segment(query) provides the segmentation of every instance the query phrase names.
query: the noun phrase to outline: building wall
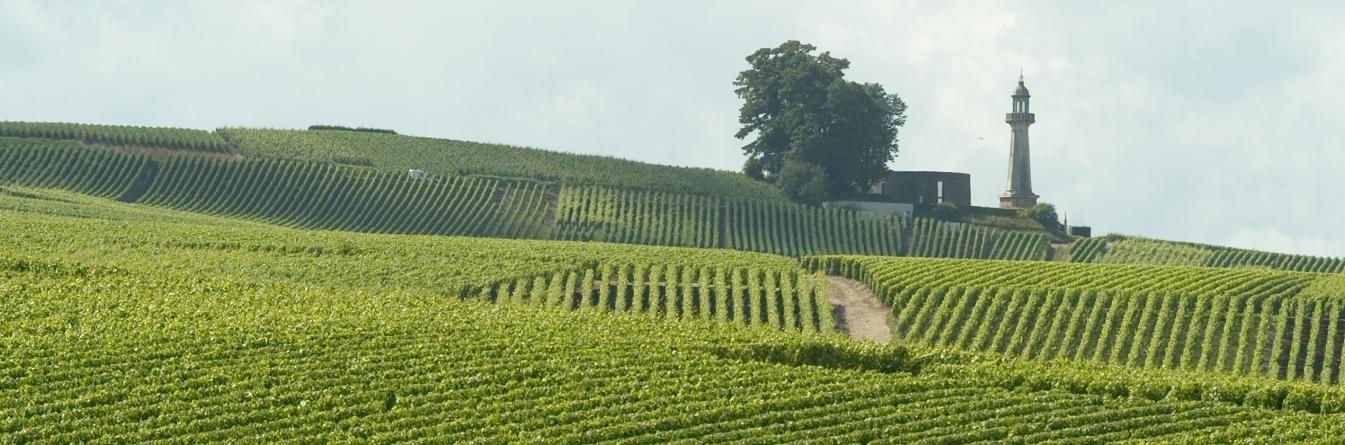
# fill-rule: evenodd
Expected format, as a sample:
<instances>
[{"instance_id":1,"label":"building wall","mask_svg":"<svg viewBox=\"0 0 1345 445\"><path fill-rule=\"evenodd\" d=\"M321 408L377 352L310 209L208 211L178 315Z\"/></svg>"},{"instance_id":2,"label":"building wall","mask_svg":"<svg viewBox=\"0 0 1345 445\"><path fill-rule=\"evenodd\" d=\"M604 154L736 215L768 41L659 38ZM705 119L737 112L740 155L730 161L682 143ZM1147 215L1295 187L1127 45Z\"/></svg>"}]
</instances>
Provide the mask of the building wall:
<instances>
[{"instance_id":1,"label":"building wall","mask_svg":"<svg viewBox=\"0 0 1345 445\"><path fill-rule=\"evenodd\" d=\"M908 171L906 172L891 172L882 183L878 192L882 194L893 198L900 202L916 204L937 204L943 202L951 203L962 207L971 206L971 198L970 175L966 173L949 172ZM943 183L943 195L941 200L939 194L939 182Z\"/></svg>"},{"instance_id":2,"label":"building wall","mask_svg":"<svg viewBox=\"0 0 1345 445\"><path fill-rule=\"evenodd\" d=\"M905 203L870 202L866 201L829 201L821 203L824 208L840 208L858 211L864 211L887 215L906 217L910 216L914 211L914 204Z\"/></svg>"}]
</instances>

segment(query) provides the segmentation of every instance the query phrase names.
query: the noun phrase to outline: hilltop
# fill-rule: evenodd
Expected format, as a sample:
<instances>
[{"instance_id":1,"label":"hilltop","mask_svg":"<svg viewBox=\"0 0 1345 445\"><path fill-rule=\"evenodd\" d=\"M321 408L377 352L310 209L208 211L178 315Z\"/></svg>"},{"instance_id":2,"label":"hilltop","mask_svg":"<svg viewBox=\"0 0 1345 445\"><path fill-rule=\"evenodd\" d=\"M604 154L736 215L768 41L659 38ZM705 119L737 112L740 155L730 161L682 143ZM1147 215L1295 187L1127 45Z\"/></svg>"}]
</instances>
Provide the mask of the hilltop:
<instances>
[{"instance_id":1,"label":"hilltop","mask_svg":"<svg viewBox=\"0 0 1345 445\"><path fill-rule=\"evenodd\" d=\"M706 169L662 166L606 157L563 153L536 149L399 135L392 131L229 129L215 131L74 124L0 122L0 183L60 188L132 202L224 215L296 227L387 233L488 236L492 237L616 242L636 244L735 249L796 256L836 253L987 259L1162 263L1219 267L1254 267L1308 271L1343 271L1345 261L1121 237L1063 240L1033 222L990 215L950 217L941 212L905 218L839 209L823 209L790 203L776 189L738 173ZM429 179L410 178L408 170L425 171ZM1181 255L1194 249L1210 254Z\"/></svg>"}]
</instances>

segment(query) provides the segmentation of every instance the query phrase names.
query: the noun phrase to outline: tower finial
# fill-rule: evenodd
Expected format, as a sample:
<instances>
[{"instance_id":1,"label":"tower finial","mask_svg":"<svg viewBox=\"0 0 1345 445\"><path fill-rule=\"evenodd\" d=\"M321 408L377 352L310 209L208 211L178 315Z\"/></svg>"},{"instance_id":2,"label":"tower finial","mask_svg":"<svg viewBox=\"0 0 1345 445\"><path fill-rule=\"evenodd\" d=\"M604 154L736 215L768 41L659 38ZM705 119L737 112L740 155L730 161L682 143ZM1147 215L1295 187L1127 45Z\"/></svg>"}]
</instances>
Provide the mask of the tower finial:
<instances>
[{"instance_id":1,"label":"tower finial","mask_svg":"<svg viewBox=\"0 0 1345 445\"><path fill-rule=\"evenodd\" d=\"M1023 70L1021 66L1020 67L1020 77L1019 81L1020 83L1024 82Z\"/></svg>"}]
</instances>

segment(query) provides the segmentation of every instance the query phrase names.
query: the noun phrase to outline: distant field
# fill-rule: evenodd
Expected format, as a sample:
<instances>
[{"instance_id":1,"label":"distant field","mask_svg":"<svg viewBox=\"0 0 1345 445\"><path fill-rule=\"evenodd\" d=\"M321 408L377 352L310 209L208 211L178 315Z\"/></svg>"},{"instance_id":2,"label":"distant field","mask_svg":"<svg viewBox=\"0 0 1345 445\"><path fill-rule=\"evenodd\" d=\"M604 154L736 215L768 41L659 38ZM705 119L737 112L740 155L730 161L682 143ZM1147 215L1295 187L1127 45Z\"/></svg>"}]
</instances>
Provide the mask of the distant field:
<instances>
[{"instance_id":1,"label":"distant field","mask_svg":"<svg viewBox=\"0 0 1345 445\"><path fill-rule=\"evenodd\" d=\"M1176 242L1114 235L1108 237L1080 240L1074 243L1071 262L1096 262L1125 264L1129 263L1216 267L1255 268L1309 272L1345 272L1345 258L1329 258L1275 253L1190 243Z\"/></svg>"},{"instance_id":2,"label":"distant field","mask_svg":"<svg viewBox=\"0 0 1345 445\"><path fill-rule=\"evenodd\" d=\"M741 173L699 168L670 167L599 156L564 153L503 145L352 131L269 130L263 129L221 129L219 134L239 147L244 155L256 157L303 160L369 167L404 174L411 169L422 170L436 176L482 175L532 179L578 185L589 185L706 196L774 201L785 201L783 195L769 186L752 180Z\"/></svg>"},{"instance_id":3,"label":"distant field","mask_svg":"<svg viewBox=\"0 0 1345 445\"><path fill-rule=\"evenodd\" d=\"M789 203L774 188L733 172L662 166L604 157L366 131L318 130L221 129L216 131L79 124L0 122L0 184L67 189L97 196L296 227L364 232L612 242L652 245L737 249L799 257L832 254L1154 264L1273 269L1312 272L1345 272L1345 258L1321 258L1117 236L1079 240L1067 248L1055 248L1041 230L1015 230L921 218L899 218L842 210L825 210ZM408 178L409 169L425 170L434 177L430 181Z\"/></svg>"},{"instance_id":4,"label":"distant field","mask_svg":"<svg viewBox=\"0 0 1345 445\"><path fill-rule=\"evenodd\" d=\"M912 220L840 209L822 209L780 201L716 197L540 182L534 180L475 176L445 176L430 180L411 179L403 172L285 159L244 159L194 155L190 153L149 153L82 146L62 141L0 140L0 183L57 188L126 201L297 227L365 232L594 241L710 248L719 247L795 256L841 253L1034 260L1045 260L1051 248L1041 233L1015 232L921 218Z\"/></svg>"},{"instance_id":5,"label":"distant field","mask_svg":"<svg viewBox=\"0 0 1345 445\"><path fill-rule=\"evenodd\" d=\"M277 441L370 441L622 443L1060 443L1141 441L1147 443L1335 443L1345 432L1339 413L1345 410L1345 392L1337 385L1198 371L1132 367L946 348L918 342L899 347L853 342L818 324L809 329L799 309L811 306L821 322L821 291L797 285L812 276L793 258L720 249L692 249L595 243L370 234L306 230L133 204L44 189L0 187L0 357L0 420L0 438L13 443ZM1040 270L1045 284L1104 290L1125 276L1055 273L1053 269L1124 267L1034 263L962 261L966 286L1008 285L1018 273ZM1174 286L1195 290L1245 289L1237 278L1259 282L1264 271L1215 271L1229 278L1134 283L1136 293ZM885 259L921 284L951 277L919 272L951 260ZM1312 274L1285 274L1286 285L1338 296ZM747 297L749 304L716 313L719 289ZM608 293L611 304L574 305L585 289ZM518 298L500 298L499 289L538 281ZM773 317L716 318L761 307ZM1158 275L1197 274L1193 269L1151 267ZM634 270L615 284L601 270ZM658 306L622 308L621 301L664 302Z\"/></svg>"}]
</instances>

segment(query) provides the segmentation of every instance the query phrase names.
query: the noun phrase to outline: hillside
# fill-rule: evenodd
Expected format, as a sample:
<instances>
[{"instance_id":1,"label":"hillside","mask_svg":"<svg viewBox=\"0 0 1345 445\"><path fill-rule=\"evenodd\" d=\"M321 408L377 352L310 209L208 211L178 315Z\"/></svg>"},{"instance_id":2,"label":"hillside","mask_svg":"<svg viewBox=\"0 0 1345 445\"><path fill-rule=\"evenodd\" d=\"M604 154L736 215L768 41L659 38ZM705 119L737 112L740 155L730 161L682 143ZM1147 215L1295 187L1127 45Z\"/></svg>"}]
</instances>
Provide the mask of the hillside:
<instances>
[{"instance_id":1,"label":"hillside","mask_svg":"<svg viewBox=\"0 0 1345 445\"><path fill-rule=\"evenodd\" d=\"M509 238L552 239L698 247L721 247L797 256L827 253L850 253L1018 259L1044 259L1049 249L1042 235L928 220L908 220L840 209L819 209L775 199L750 199L739 196L702 196L673 191L655 191L547 182L529 178L488 176L441 176L432 180L410 179L404 172L291 159L204 155L190 149L169 152L132 147L107 147L80 141L29 138L0 140L0 183L60 188L119 200L256 220L297 227L387 233L487 236ZM348 133L368 137L398 137L393 135L322 131L314 133ZM169 138L141 128L144 139ZM694 175L682 179L697 183Z\"/></svg>"},{"instance_id":2,"label":"hillside","mask_svg":"<svg viewBox=\"0 0 1345 445\"><path fill-rule=\"evenodd\" d=\"M212 133L196 130L75 124L0 122L0 184L53 187L134 202L298 227L382 233L458 235L630 243L635 244L738 249L799 257L822 254L857 254L985 259L1134 262L1311 271L1345 271L1345 260L1162 242L1120 241L1123 237L1075 241L1071 249L1053 249L1050 244L1055 236L999 218L984 225L927 218L896 218L840 209L825 210L789 203L771 188L737 173L654 165L603 157L363 131L224 129ZM1174 260L1176 252L1194 249L1211 252L1196 259ZM410 179L405 172L414 168L433 173L433 180Z\"/></svg>"},{"instance_id":3,"label":"hillside","mask_svg":"<svg viewBox=\"0 0 1345 445\"><path fill-rule=\"evenodd\" d=\"M896 443L1203 442L1331 443L1345 433L1339 413L1345 411L1345 389L1300 377L1122 365L1056 353L1051 358L912 341L900 347L854 342L827 332L824 289L804 287L812 270L835 269L869 281L884 295L905 295L885 287L896 282L918 295L952 284L1020 289L1078 288L1085 292L1127 289L1139 293L1231 292L1258 283L1294 306L1338 314L1340 307L1313 303L1343 297L1333 275L1152 266L1075 265L1017 262L849 257L804 259L732 251L549 241L375 234L303 230L41 189L0 187L0 318L0 399L15 401L0 406L0 438L27 443L255 440L259 441L636 442ZM1124 332L1080 327L1043 344L1072 345L1079 339L1127 337ZM1010 326L984 331L989 344L1018 345L1030 332ZM934 316L980 306L920 304L930 315L896 316L953 326Z\"/></svg>"}]
</instances>

